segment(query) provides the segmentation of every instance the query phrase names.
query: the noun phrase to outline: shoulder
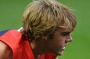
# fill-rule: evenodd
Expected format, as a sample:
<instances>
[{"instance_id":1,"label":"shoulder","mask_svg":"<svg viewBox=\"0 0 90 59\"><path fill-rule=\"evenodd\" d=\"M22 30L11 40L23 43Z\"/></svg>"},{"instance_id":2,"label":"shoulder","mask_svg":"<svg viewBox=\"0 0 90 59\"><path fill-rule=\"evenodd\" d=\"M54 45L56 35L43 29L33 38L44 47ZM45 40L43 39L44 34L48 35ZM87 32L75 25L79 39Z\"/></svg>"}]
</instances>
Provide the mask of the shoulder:
<instances>
[{"instance_id":1,"label":"shoulder","mask_svg":"<svg viewBox=\"0 0 90 59\"><path fill-rule=\"evenodd\" d=\"M22 34L16 30L10 30L6 31L2 31L0 32L1 36L0 34L0 39L1 43L1 44L5 45L1 42L3 42L7 45L13 50L18 47L18 44L21 40ZM7 48L5 46L3 47ZM3 34L1 34L1 33L2 33ZM14 43L14 44L13 45L13 43Z\"/></svg>"},{"instance_id":2,"label":"shoulder","mask_svg":"<svg viewBox=\"0 0 90 59\"><path fill-rule=\"evenodd\" d=\"M18 30L10 29L8 30L6 30L0 31L0 36L7 35L5 34L10 35L14 35L14 36L19 34L20 36L21 34Z\"/></svg>"},{"instance_id":3,"label":"shoulder","mask_svg":"<svg viewBox=\"0 0 90 59\"><path fill-rule=\"evenodd\" d=\"M1 41L4 40L6 44L6 40L7 41L13 44L14 43L19 40L21 39L22 35L19 31L15 30L4 30L6 31L1 31L0 34L0 39Z\"/></svg>"},{"instance_id":4,"label":"shoulder","mask_svg":"<svg viewBox=\"0 0 90 59\"><path fill-rule=\"evenodd\" d=\"M16 42L20 41L20 40L22 36L22 34L16 30L8 30L6 31L1 31L0 34L1 32L0 39L0 40L6 43L8 43L12 44Z\"/></svg>"},{"instance_id":5,"label":"shoulder","mask_svg":"<svg viewBox=\"0 0 90 59\"><path fill-rule=\"evenodd\" d=\"M12 52L9 46L4 43L5 42L0 41L0 59L10 59L12 56Z\"/></svg>"}]
</instances>

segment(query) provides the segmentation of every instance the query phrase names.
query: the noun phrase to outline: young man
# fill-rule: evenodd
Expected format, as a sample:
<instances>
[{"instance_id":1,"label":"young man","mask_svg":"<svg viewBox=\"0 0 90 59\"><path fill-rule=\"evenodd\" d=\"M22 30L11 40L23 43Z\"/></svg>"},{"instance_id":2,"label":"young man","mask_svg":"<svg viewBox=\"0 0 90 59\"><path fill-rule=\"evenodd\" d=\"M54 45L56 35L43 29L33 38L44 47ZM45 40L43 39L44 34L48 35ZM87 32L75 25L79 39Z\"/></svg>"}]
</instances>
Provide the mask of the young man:
<instances>
[{"instance_id":1,"label":"young man","mask_svg":"<svg viewBox=\"0 0 90 59\"><path fill-rule=\"evenodd\" d=\"M68 45L66 44L72 41L71 33L74 29L76 25L76 21L75 17L72 12L71 9L64 5L54 0L40 0L38 1L34 1L28 5L25 11L23 16L23 20L22 27L20 29L16 30L13 29L9 30L1 31L0 34L0 59L56 59L57 55L62 55L66 45Z\"/></svg>"}]
</instances>

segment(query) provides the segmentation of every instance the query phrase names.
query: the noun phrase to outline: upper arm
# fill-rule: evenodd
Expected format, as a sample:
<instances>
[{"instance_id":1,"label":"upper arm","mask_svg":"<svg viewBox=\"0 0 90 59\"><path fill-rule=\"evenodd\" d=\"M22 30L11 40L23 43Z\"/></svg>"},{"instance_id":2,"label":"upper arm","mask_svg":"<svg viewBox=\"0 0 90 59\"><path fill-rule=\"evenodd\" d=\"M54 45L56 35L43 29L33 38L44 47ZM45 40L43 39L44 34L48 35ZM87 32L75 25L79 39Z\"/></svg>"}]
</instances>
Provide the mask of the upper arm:
<instances>
[{"instance_id":1,"label":"upper arm","mask_svg":"<svg viewBox=\"0 0 90 59\"><path fill-rule=\"evenodd\" d=\"M5 42L0 41L0 59L11 59L12 57L12 52L9 46L4 43Z\"/></svg>"}]
</instances>

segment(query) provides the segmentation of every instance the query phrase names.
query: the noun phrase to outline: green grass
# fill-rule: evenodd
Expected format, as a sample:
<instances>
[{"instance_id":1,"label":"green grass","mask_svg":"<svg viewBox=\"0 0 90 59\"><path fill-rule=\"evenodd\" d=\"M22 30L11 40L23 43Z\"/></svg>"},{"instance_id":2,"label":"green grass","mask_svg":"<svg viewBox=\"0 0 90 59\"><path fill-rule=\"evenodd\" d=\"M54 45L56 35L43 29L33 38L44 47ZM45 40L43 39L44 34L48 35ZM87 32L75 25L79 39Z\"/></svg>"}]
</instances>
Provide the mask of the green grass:
<instances>
[{"instance_id":1,"label":"green grass","mask_svg":"<svg viewBox=\"0 0 90 59\"><path fill-rule=\"evenodd\" d=\"M89 4L90 0L60 0L62 4L63 3L67 5L72 8L76 16L77 20L77 26L75 30L72 35L73 37L73 42L69 44L68 45L66 48L66 50L65 50L63 55L58 57L60 58L58 59L90 59L90 45L89 47L90 43L90 2ZM16 0L11 1L13 0L0 0L0 31L6 29L12 29L10 28L14 29L18 29L21 25L22 19L22 15L24 10L26 6L30 1L31 0L20 0L22 1Z\"/></svg>"}]
</instances>

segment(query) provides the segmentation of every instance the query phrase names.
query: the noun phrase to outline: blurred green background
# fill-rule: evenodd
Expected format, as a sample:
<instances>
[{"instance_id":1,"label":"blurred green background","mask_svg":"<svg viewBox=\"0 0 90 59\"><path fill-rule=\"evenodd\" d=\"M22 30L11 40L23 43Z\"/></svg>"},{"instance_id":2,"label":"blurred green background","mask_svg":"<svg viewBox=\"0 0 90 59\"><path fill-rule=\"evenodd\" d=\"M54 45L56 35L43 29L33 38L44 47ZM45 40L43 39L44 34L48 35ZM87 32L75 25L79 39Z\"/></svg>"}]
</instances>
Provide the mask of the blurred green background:
<instances>
[{"instance_id":1,"label":"blurred green background","mask_svg":"<svg viewBox=\"0 0 90 59\"><path fill-rule=\"evenodd\" d=\"M69 44L68 45L65 50L63 55L58 57L58 59L90 59L90 19L89 21L90 17L90 0L59 0L60 2L65 4L71 8L72 8L75 15L76 15L77 21L77 26L75 30L72 35L73 37L73 41ZM31 0L0 0L0 32L1 30L10 29L17 29L21 26L22 20L22 15L24 10L27 5L28 4L29 4Z\"/></svg>"}]
</instances>

